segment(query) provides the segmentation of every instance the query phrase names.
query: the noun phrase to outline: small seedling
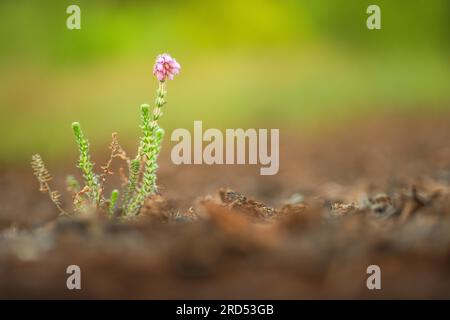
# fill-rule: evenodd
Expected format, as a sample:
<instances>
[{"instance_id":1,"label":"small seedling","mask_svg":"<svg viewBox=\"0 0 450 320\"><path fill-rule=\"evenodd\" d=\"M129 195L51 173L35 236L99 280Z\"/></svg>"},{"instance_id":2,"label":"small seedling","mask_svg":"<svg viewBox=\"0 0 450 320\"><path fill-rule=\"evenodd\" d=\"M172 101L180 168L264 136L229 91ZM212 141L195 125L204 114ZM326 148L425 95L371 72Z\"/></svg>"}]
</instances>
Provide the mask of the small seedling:
<instances>
[{"instance_id":1,"label":"small seedling","mask_svg":"<svg viewBox=\"0 0 450 320\"><path fill-rule=\"evenodd\" d=\"M101 166L102 172L98 174L94 172L94 164L91 160L89 147L89 143L78 122L73 122L72 127L79 153L78 167L81 171L84 187L71 175L66 178L67 188L73 195L74 212L83 212L91 208L98 210L104 210L112 218L117 211L121 216L132 217L138 214L147 197L157 193L157 159L160 152L165 130L159 127L158 122L162 114L162 109L166 102L166 80L172 80L181 68L177 61L167 54L158 55L153 69L153 73L159 82L153 111L147 103L140 106L142 135L139 141L139 147L135 159L130 159L118 142L117 134L113 133L110 148L111 152L109 160L105 165ZM107 175L113 174L110 167L114 158L119 158L127 163L129 172L128 178L124 178L125 186L123 193L115 188L107 200L104 195L104 188ZM57 207L61 213L66 213L61 206L59 192L51 190L49 184L50 176L40 155L36 154L32 158L32 166L35 174L40 184L40 190L48 193L52 201ZM124 195L119 200L119 194Z\"/></svg>"}]
</instances>

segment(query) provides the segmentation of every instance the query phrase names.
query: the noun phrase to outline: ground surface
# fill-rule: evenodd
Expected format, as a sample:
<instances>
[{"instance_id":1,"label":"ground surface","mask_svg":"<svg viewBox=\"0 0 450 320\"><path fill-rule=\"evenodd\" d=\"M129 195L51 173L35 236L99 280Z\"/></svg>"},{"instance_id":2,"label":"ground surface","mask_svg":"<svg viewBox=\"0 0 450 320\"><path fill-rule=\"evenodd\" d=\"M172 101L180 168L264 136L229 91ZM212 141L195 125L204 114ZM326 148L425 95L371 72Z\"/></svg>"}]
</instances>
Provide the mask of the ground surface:
<instances>
[{"instance_id":1,"label":"ground surface","mask_svg":"<svg viewBox=\"0 0 450 320\"><path fill-rule=\"evenodd\" d=\"M175 166L169 163L167 149L160 159L161 195L148 200L138 219L125 223L114 222L100 216L57 217L57 212L44 194L40 194L30 169L0 170L0 298L450 298L450 118L439 119L393 120L389 118L354 122L338 129L324 128L321 134L282 133L279 175L271 177L259 177L259 166L231 167ZM80 265L82 272L82 291L66 290L66 267L72 264ZM380 266L382 273L382 290L369 291L366 286L366 268L373 264ZM62 190L63 173L74 168L51 168L55 175L54 183Z\"/></svg>"}]
</instances>

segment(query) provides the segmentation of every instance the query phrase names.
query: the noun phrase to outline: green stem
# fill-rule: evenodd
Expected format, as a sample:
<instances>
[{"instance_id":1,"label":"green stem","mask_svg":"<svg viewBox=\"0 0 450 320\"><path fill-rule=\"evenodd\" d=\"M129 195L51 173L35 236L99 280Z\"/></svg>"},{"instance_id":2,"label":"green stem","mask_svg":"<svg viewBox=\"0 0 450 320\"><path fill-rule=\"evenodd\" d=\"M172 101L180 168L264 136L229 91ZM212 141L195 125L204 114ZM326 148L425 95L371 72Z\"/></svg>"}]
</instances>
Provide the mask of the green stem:
<instances>
[{"instance_id":1,"label":"green stem","mask_svg":"<svg viewBox=\"0 0 450 320\"><path fill-rule=\"evenodd\" d=\"M89 189L88 196L90 200L93 205L98 206L100 202L100 185L96 176L93 171L93 164L90 159L89 148L89 144L87 139L85 138L80 125L78 122L73 122L72 126L75 136L76 142L78 146L80 155L78 163L78 167L81 169L84 180L86 185Z\"/></svg>"},{"instance_id":2,"label":"green stem","mask_svg":"<svg viewBox=\"0 0 450 320\"><path fill-rule=\"evenodd\" d=\"M141 112L142 124L141 126L143 133L141 140L139 151L139 155L144 163L143 176L141 184L136 195L132 200L127 210L127 214L135 215L143 204L146 198L157 191L156 182L157 158L160 151L164 132L158 125L158 121L162 115L162 108L166 102L165 98L166 94L165 86L165 82L160 82L155 101L155 107L150 117L149 105L141 105Z\"/></svg>"},{"instance_id":3,"label":"green stem","mask_svg":"<svg viewBox=\"0 0 450 320\"><path fill-rule=\"evenodd\" d=\"M109 207L108 209L110 216L113 216L116 202L117 202L119 195L119 191L116 189L114 189L111 193L110 199L109 202Z\"/></svg>"},{"instance_id":4,"label":"green stem","mask_svg":"<svg viewBox=\"0 0 450 320\"><path fill-rule=\"evenodd\" d=\"M140 167L140 162L139 158L138 158L131 160L129 167L129 176L127 185L125 193L123 197L122 206L126 209L130 201L134 195L136 191L139 177Z\"/></svg>"}]
</instances>

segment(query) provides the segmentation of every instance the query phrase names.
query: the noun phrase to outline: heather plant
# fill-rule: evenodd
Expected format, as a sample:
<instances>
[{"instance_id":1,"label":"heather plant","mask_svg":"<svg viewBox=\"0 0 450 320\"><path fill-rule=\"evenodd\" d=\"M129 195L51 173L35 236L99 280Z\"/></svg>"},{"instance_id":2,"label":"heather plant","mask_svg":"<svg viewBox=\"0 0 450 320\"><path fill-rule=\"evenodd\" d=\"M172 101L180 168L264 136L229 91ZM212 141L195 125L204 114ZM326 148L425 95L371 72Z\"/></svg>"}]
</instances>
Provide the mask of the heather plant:
<instances>
[{"instance_id":1,"label":"heather plant","mask_svg":"<svg viewBox=\"0 0 450 320\"><path fill-rule=\"evenodd\" d=\"M112 133L112 141L109 147L111 151L109 161L102 167L100 173L94 173L94 164L91 159L89 143L78 122L73 122L72 127L79 153L79 157L77 165L83 178L83 184L80 184L74 176L70 175L66 178L67 189L72 195L74 212L85 212L92 209L102 210L109 216L133 217L138 214L140 209L148 197L158 192L157 185L157 161L164 135L164 130L159 126L158 122L162 115L162 110L166 102L166 82L173 79L179 72L181 68L177 61L167 54L157 56L153 71L159 83L156 95L155 104L152 110L148 104L141 105L140 110L142 135L139 141L139 145L135 159L130 159L120 145L116 133ZM61 213L66 213L61 205L59 192L51 190L49 182L51 178L39 154L32 156L32 166L35 174L40 184L40 190L48 193L52 201ZM115 157L125 161L128 167L128 177L120 171L124 187L122 193L117 189L113 190L107 199L104 194L105 183L107 176L113 174L111 164Z\"/></svg>"}]
</instances>

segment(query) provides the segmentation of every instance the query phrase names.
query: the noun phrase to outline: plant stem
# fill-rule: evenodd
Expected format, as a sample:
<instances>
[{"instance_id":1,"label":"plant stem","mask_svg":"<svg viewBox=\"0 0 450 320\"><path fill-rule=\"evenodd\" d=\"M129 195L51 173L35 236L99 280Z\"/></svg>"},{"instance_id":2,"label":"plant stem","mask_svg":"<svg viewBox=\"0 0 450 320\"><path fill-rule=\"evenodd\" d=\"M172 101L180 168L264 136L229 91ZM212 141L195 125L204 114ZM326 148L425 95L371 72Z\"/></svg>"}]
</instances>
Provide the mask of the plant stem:
<instances>
[{"instance_id":1,"label":"plant stem","mask_svg":"<svg viewBox=\"0 0 450 320\"><path fill-rule=\"evenodd\" d=\"M75 121L72 126L75 136L76 142L78 146L80 155L78 165L82 172L83 177L86 185L89 189L88 193L87 193L90 200L93 205L98 207L100 200L100 187L97 176L93 172L93 164L90 159L89 149L89 145L88 141L84 136L79 123Z\"/></svg>"},{"instance_id":2,"label":"plant stem","mask_svg":"<svg viewBox=\"0 0 450 320\"><path fill-rule=\"evenodd\" d=\"M131 161L129 165L129 176L125 194L124 193L122 204L123 208L127 208L128 204L135 194L138 182L140 169L140 162L139 158L136 158Z\"/></svg>"},{"instance_id":3,"label":"plant stem","mask_svg":"<svg viewBox=\"0 0 450 320\"><path fill-rule=\"evenodd\" d=\"M110 216L113 216L116 202L117 202L119 195L119 191L116 189L114 189L111 193L110 199L109 202L109 207L108 209Z\"/></svg>"},{"instance_id":4,"label":"plant stem","mask_svg":"<svg viewBox=\"0 0 450 320\"><path fill-rule=\"evenodd\" d=\"M142 105L141 108L142 129L143 133L141 140L139 151L139 156L143 161L144 165L142 181L137 193L130 203L129 207L127 209L127 214L135 215L143 204L146 198L157 191L156 181L157 159L159 153L161 149L161 145L164 134L164 132L158 125L158 121L162 115L162 108L166 102L165 98L166 94L165 86L165 82L160 81L155 102L155 107L150 117L149 105Z\"/></svg>"}]
</instances>

